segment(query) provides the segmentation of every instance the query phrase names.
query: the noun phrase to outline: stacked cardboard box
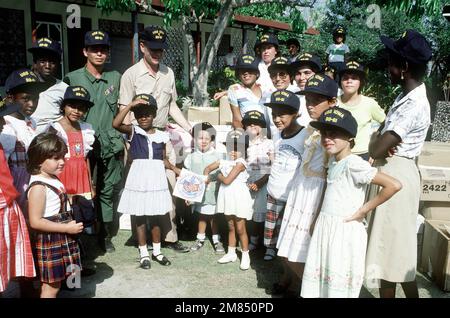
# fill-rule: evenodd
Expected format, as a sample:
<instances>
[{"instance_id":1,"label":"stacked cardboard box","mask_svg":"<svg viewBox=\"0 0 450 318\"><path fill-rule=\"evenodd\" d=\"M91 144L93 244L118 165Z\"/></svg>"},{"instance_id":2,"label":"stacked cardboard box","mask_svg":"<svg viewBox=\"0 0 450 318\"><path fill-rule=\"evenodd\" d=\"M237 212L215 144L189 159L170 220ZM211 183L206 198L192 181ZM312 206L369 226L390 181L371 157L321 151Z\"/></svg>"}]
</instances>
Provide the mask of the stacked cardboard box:
<instances>
[{"instance_id":1,"label":"stacked cardboard box","mask_svg":"<svg viewBox=\"0 0 450 318\"><path fill-rule=\"evenodd\" d=\"M417 163L421 174L421 213L425 219L425 223L423 235L422 256L418 255L421 259L420 268L422 272L427 273L444 291L450 291L450 233L447 232L446 226L450 227L450 143L426 142Z\"/></svg>"}]
</instances>

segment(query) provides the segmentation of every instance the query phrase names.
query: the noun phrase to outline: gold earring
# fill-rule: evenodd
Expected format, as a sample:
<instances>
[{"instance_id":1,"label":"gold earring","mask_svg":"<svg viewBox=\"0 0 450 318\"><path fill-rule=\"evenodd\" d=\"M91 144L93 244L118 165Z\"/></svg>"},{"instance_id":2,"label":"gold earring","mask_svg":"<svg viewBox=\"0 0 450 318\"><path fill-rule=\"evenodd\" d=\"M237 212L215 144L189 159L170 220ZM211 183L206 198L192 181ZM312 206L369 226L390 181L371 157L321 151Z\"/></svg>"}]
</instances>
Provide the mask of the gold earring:
<instances>
[{"instance_id":1,"label":"gold earring","mask_svg":"<svg viewBox=\"0 0 450 318\"><path fill-rule=\"evenodd\" d=\"M401 75L401 80L404 80L404 73L402 70Z\"/></svg>"}]
</instances>

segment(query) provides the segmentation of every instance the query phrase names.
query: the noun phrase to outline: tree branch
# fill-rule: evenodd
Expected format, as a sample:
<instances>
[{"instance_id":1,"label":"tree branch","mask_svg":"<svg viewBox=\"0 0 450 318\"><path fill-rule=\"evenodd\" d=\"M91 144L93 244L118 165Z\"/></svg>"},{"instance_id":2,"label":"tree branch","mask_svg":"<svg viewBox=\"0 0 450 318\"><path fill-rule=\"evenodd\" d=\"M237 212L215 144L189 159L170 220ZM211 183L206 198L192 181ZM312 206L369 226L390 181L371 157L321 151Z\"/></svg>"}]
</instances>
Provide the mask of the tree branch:
<instances>
[{"instance_id":1,"label":"tree branch","mask_svg":"<svg viewBox=\"0 0 450 318\"><path fill-rule=\"evenodd\" d=\"M148 13L152 13L157 15L161 17L164 17L164 13L160 11L155 9L151 6L151 1L153 0L135 0L135 3L140 10ZM149 3L150 1L150 5Z\"/></svg>"}]
</instances>

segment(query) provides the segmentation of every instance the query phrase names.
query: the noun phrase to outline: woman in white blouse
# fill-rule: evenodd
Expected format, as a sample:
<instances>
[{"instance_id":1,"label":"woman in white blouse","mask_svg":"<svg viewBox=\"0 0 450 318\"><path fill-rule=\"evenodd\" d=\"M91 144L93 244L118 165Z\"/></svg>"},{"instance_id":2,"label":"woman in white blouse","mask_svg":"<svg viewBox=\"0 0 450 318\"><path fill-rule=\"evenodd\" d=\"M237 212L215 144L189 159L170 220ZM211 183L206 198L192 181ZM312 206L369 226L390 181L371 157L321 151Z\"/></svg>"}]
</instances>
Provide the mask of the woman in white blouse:
<instances>
[{"instance_id":1,"label":"woman in white blouse","mask_svg":"<svg viewBox=\"0 0 450 318\"><path fill-rule=\"evenodd\" d=\"M366 270L367 288L380 287L380 297L387 298L395 297L396 283L400 283L407 297L418 297L418 291L416 281L417 248L416 221L419 206L420 186L419 172L414 160L420 154L430 123L430 107L423 82L427 69L427 63L431 58L432 53L430 45L421 34L413 30L407 30L399 40L395 41L386 37L380 37L389 55L388 68L392 84L401 86L402 92L395 100L378 132L373 135L369 147L369 155L375 159L374 165L381 171L386 173L399 180L403 186L402 190L395 195L387 202L381 205L370 214L368 232L369 238L366 262ZM371 186L369 198L378 190Z\"/></svg>"}]
</instances>

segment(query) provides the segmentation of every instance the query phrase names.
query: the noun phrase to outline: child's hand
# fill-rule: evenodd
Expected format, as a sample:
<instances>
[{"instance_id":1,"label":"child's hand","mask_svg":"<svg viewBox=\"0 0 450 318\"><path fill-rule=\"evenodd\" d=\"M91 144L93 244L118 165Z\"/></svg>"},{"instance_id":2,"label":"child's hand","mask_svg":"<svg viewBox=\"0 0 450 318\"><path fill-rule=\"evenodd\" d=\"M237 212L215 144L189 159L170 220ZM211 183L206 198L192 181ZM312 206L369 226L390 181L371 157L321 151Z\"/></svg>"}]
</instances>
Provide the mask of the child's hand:
<instances>
[{"instance_id":1,"label":"child's hand","mask_svg":"<svg viewBox=\"0 0 450 318\"><path fill-rule=\"evenodd\" d=\"M76 223L76 221L74 220L67 223L67 226L66 233L71 234L77 234L82 232L83 230L83 223Z\"/></svg>"},{"instance_id":2,"label":"child's hand","mask_svg":"<svg viewBox=\"0 0 450 318\"><path fill-rule=\"evenodd\" d=\"M256 191L260 190L259 189L256 183L250 183L252 184L248 184L249 189L256 192Z\"/></svg>"},{"instance_id":3,"label":"child's hand","mask_svg":"<svg viewBox=\"0 0 450 318\"><path fill-rule=\"evenodd\" d=\"M345 223L353 221L362 222L366 216L367 213L360 208L360 209L350 217L344 220Z\"/></svg>"},{"instance_id":4,"label":"child's hand","mask_svg":"<svg viewBox=\"0 0 450 318\"><path fill-rule=\"evenodd\" d=\"M137 99L133 101L130 104L130 109L132 109L136 107L138 105L142 104L147 105L148 103L149 102L142 99Z\"/></svg>"},{"instance_id":5,"label":"child's hand","mask_svg":"<svg viewBox=\"0 0 450 318\"><path fill-rule=\"evenodd\" d=\"M395 147L390 148L388 151L388 157L393 157L394 154L397 153L398 149L396 145Z\"/></svg>"},{"instance_id":6,"label":"child's hand","mask_svg":"<svg viewBox=\"0 0 450 318\"><path fill-rule=\"evenodd\" d=\"M187 206L189 206L193 203L191 201L185 200L186 207Z\"/></svg>"}]
</instances>

